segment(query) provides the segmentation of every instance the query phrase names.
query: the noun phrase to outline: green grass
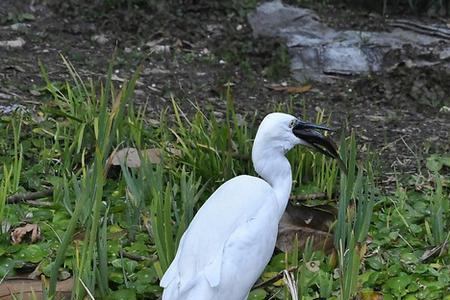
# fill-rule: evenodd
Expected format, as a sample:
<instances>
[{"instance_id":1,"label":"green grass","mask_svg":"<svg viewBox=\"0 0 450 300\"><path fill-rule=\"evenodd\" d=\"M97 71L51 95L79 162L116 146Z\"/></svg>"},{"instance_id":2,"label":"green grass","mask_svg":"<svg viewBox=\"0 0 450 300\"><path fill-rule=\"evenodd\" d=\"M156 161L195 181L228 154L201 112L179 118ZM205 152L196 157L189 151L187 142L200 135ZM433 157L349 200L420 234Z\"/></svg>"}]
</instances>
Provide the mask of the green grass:
<instances>
[{"instance_id":1,"label":"green grass","mask_svg":"<svg viewBox=\"0 0 450 300\"><path fill-rule=\"evenodd\" d=\"M25 113L0 117L0 160L4 165L0 174L0 278L17 275L23 270L24 263L33 264L47 279L47 298L53 298L57 280L68 274L74 278L73 299L93 296L97 299L156 299L161 293L158 283L173 258L181 236L198 208L217 187L229 178L241 174L255 175L250 160L251 147L258 123L250 115L238 122L230 90L223 100L228 110L223 120L216 119L213 114L199 110L193 115L185 116L174 98L170 108L163 112L157 125L147 123L143 111L133 106L133 92L138 73L118 90L111 81L111 67L103 83L79 77L71 63L64 60L72 79L66 83L55 83L48 78L45 68L41 66L46 93L38 113L40 117ZM303 249L289 253L275 253L261 279L267 279L285 269L292 270L290 289L281 280L253 290L249 299L291 299L291 294L298 294L298 299L349 299L353 296L369 297L381 292L386 299L442 299L450 294L450 278L448 241L449 223L448 178L444 174L449 166L448 155L433 155L427 162L429 177L421 181L421 189L399 181L395 193L381 194L376 185L377 177L373 170L373 163L358 160L356 133L342 134L340 151L349 169L347 177L340 174L335 162L301 148L294 149L287 155L293 166L293 195L326 192L325 201L339 208L338 219L334 225L336 253L331 255L312 249L311 242ZM108 157L113 151L127 147L159 151L161 162L157 164L141 152L141 167L111 166ZM20 226L23 220L39 225L42 238L35 244L23 243L11 245L9 230ZM51 187L54 191L48 201L7 204L6 197L19 192L40 191ZM315 121L326 124L324 112L320 110ZM292 111L289 105L280 105L273 110ZM434 254L424 258L425 251L435 248ZM340 200L333 204L332 197L337 194Z\"/></svg>"}]
</instances>

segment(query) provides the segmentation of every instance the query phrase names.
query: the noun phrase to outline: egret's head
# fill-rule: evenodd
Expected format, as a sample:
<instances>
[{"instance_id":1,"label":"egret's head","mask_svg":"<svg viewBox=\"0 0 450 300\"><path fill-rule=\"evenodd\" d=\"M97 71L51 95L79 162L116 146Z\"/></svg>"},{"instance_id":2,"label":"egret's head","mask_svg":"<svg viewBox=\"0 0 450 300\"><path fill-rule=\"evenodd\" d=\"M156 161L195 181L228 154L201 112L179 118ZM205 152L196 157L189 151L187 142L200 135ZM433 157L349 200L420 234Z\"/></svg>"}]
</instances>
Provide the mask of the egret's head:
<instances>
[{"instance_id":1,"label":"egret's head","mask_svg":"<svg viewBox=\"0 0 450 300\"><path fill-rule=\"evenodd\" d=\"M304 145L327 156L337 159L340 167L345 171L345 166L340 157L337 150L337 145L328 137L323 135L320 131L331 131L331 129L323 126L305 122L291 115L283 113L271 113L264 118L260 125L254 142L253 151L253 155L265 155L262 153L267 153L264 149L272 151L285 153L297 145Z\"/></svg>"}]
</instances>

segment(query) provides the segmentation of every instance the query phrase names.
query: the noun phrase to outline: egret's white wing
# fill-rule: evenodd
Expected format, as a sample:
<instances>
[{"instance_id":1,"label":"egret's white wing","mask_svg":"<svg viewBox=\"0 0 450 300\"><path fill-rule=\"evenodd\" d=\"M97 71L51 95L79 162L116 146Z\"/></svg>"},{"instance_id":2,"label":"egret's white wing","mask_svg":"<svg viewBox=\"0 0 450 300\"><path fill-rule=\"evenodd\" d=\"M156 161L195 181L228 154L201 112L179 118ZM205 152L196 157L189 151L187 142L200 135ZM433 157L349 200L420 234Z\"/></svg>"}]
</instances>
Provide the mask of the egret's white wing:
<instances>
[{"instance_id":1,"label":"egret's white wing","mask_svg":"<svg viewBox=\"0 0 450 300\"><path fill-rule=\"evenodd\" d=\"M214 192L197 213L181 239L175 259L161 280L161 286L166 287L175 279L181 289L186 289L193 284L197 274L203 273L212 288L220 284L223 259L224 246L234 232L245 231L245 226L256 217L261 209L268 205L277 206L276 196L268 183L261 179L255 177L243 175L234 178L226 182Z\"/></svg>"}]
</instances>

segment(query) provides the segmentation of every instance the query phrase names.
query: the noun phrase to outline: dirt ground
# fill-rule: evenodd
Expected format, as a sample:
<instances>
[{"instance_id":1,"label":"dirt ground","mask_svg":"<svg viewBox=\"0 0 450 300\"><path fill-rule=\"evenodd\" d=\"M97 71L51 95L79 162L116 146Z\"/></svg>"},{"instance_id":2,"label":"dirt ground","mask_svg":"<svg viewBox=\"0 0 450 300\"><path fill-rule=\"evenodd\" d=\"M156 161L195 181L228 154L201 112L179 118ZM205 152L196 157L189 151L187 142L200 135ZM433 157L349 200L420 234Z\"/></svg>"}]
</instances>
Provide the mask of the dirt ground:
<instances>
[{"instance_id":1,"label":"dirt ground","mask_svg":"<svg viewBox=\"0 0 450 300\"><path fill-rule=\"evenodd\" d=\"M372 150L380 157L384 180L391 181L395 172L410 174L418 171L419 163L431 153L450 152L450 113L443 110L450 105L450 71L437 67L417 68L397 67L388 73L342 78L331 84L312 83L312 89L305 94L290 95L267 88L272 84L300 85L290 80L285 51L281 42L253 38L245 17L247 10L244 6L237 8L233 1L184 1L181 5L170 7L139 8L133 7L115 9L85 1L29 0L25 1L1 0L0 5L0 41L23 39L24 45L17 48L0 47L0 105L18 103L36 109L45 99L41 90L44 86L38 63L43 62L51 80L64 82L69 77L60 55L67 56L83 78L101 78L106 72L107 66L115 51L114 79L118 84L131 75L139 64L143 63L143 71L136 90L136 102L148 105L149 116L154 117L169 106L172 95L188 114L192 109L191 101L221 117L226 109L223 96L230 85L238 112L256 114L261 117L272 108L275 103L292 101L297 114L305 107L311 120L318 108L324 109L331 117L331 124L338 128L346 125L357 130L362 153ZM327 6L319 12L323 18L339 26L349 14L348 8ZM378 20L366 21L383 16L359 12L349 26L353 28L375 29L372 24L381 24Z\"/></svg>"}]
</instances>

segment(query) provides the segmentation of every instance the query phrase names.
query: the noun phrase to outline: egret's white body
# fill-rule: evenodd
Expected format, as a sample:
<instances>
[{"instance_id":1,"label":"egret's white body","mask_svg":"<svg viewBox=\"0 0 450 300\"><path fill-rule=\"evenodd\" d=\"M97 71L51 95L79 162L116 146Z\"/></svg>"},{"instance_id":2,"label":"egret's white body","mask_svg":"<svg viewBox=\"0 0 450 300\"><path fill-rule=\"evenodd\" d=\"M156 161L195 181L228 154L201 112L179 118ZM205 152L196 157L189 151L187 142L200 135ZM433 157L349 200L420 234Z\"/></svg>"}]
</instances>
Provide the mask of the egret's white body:
<instances>
[{"instance_id":1,"label":"egret's white body","mask_svg":"<svg viewBox=\"0 0 450 300\"><path fill-rule=\"evenodd\" d=\"M265 117L259 128L253 145L252 158L255 169L261 178L244 175L236 177L226 182L216 190L199 210L182 237L175 258L159 283L164 289L162 300L246 300L250 290L261 274L272 256L276 241L279 221L286 207L290 194L292 182L291 166L284 154L297 144L309 144L293 134L292 129L297 119L291 115L279 113L272 113Z\"/></svg>"}]
</instances>

